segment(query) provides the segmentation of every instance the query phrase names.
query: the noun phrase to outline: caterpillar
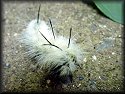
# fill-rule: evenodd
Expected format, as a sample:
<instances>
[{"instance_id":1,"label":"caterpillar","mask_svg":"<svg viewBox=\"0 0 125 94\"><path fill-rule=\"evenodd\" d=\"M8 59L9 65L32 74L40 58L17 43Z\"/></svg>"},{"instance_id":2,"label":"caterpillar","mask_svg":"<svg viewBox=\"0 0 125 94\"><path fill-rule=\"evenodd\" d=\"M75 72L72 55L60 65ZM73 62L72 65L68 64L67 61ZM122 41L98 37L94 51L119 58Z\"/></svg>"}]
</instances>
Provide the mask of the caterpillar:
<instances>
[{"instance_id":1,"label":"caterpillar","mask_svg":"<svg viewBox=\"0 0 125 94\"><path fill-rule=\"evenodd\" d=\"M67 38L63 36L59 35L56 35L56 31L53 30L53 28L51 20L49 18L50 26L47 25L45 21L39 19L40 5L39 7L37 19L31 21L28 25L25 31L21 33L21 42L26 49L26 51L28 55L30 58L34 58L42 70L46 70L45 74L46 73L50 78L57 80L62 83L67 83L72 82L73 76L73 72L78 68L76 67L80 67L80 64L83 57L82 52L80 48L71 37L72 28L70 28L69 37Z\"/></svg>"}]
</instances>

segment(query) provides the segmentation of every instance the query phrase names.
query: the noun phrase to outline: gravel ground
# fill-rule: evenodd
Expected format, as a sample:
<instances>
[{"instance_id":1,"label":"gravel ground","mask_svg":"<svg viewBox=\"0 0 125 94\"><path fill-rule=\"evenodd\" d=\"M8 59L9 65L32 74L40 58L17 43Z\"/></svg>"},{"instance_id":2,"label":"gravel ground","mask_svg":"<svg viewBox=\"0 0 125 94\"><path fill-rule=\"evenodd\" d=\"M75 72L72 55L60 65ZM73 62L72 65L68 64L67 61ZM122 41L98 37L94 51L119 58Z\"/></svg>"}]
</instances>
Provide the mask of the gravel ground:
<instances>
[{"instance_id":1,"label":"gravel ground","mask_svg":"<svg viewBox=\"0 0 125 94\"><path fill-rule=\"evenodd\" d=\"M82 69L80 69L73 74L73 81L71 84L63 85L62 91L67 91L71 92L72 91L76 92L91 91L101 92L110 91L114 92L117 91L123 91L123 77L124 79L123 73L122 50L122 31L123 25L117 24L119 23L114 22L100 14L97 9L88 3L82 2L41 2L40 19L44 20L44 21L48 22L48 18L51 19L55 30L60 34L65 34L63 35L68 36L70 27L74 28L73 29L72 34L76 40L76 43L83 49L84 57L82 61ZM34 62L30 60L26 54L25 55L25 50L21 44L17 40L22 32L25 30L27 25L31 20L36 19L37 15L38 8L40 3L38 2L20 2L13 1L9 2L3 2L3 17L2 21L3 29L3 46L2 44L3 50L3 62L2 66L3 78L2 82L3 82L2 86L4 92L38 92L49 91L49 92L53 91L53 88L49 82L49 80L45 85L44 80L44 73L38 68L34 68Z\"/></svg>"}]
</instances>

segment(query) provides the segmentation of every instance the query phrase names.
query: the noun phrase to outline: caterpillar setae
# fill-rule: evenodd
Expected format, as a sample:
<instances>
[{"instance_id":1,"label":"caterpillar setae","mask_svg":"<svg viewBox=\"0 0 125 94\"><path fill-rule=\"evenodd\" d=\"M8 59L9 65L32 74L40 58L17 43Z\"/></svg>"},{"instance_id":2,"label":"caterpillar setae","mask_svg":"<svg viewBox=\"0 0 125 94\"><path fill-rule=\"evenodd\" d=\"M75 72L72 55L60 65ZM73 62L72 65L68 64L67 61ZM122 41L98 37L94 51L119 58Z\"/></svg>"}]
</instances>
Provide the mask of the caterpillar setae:
<instances>
[{"instance_id":1,"label":"caterpillar setae","mask_svg":"<svg viewBox=\"0 0 125 94\"><path fill-rule=\"evenodd\" d=\"M23 43L23 46L27 49L26 51L29 57L34 58L39 66L44 70L46 70L46 74L51 78L59 81L62 83L72 82L73 76L73 72L78 68L76 67L80 67L80 65L82 58L82 51L81 51L79 46L71 39L71 34L72 28L70 28L69 37L67 38L63 36L58 35L57 36L55 31L53 31L53 28L51 20L49 19L50 24L50 28L45 22L45 21L39 19L39 17L40 7L39 7L37 19L31 21L24 32L21 33L21 43Z\"/></svg>"}]
</instances>

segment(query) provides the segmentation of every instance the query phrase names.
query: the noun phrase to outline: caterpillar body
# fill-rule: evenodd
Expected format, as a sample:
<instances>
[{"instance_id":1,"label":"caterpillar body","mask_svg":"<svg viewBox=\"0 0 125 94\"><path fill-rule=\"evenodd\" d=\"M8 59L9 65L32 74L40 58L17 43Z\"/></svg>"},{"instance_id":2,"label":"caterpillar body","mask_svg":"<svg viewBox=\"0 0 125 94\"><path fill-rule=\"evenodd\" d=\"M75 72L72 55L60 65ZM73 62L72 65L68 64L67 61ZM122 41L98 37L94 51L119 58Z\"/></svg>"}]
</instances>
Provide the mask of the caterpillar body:
<instances>
[{"instance_id":1,"label":"caterpillar body","mask_svg":"<svg viewBox=\"0 0 125 94\"><path fill-rule=\"evenodd\" d=\"M21 35L21 41L26 49L27 49L26 51L29 56L29 57L34 58L39 66L44 70L46 70L46 74L50 77L59 81L63 83L71 82L72 80L73 73L77 68L80 64L82 59L82 53L80 49L77 45L72 39L64 37L60 35L56 35L56 34L55 30L53 34L52 30L52 26L51 29L45 22L38 19L34 20L32 20L29 24L26 29ZM69 30L71 31L71 29ZM71 36L71 32L70 33ZM50 22L51 24L51 21Z\"/></svg>"}]
</instances>

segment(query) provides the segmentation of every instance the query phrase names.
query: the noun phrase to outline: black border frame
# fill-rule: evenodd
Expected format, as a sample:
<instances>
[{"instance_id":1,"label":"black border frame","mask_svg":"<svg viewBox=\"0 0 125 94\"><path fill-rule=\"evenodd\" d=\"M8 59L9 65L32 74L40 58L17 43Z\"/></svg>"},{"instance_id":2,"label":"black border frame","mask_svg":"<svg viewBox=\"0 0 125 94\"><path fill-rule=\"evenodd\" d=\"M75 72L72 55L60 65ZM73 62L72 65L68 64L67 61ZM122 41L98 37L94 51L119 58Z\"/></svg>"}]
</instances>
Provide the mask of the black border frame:
<instances>
[{"instance_id":1,"label":"black border frame","mask_svg":"<svg viewBox=\"0 0 125 94\"><path fill-rule=\"evenodd\" d=\"M0 51L1 49L0 54L0 74L1 72L0 77L0 93L18 93L16 92L2 92L2 65L3 61L2 56L3 55L2 50L2 30L3 32L2 23L3 19L4 20L2 16L3 10L3 1L5 3L6 2L10 2L17 1L22 2L27 1L25 2L29 1L30 3L30 1L37 2L39 1L44 2L49 2L47 1L52 2L69 2L76 1L74 2L81 1L88 3L86 4L91 4L89 3L93 0L76 0L78 1L74 0L0 0L0 7L1 13L0 17L1 21L0 19L1 23L0 26L1 30L0 35L0 45L1 43L0 47ZM125 50L124 52L125 44L125 38L124 40L125 36L125 30L124 32L125 28L125 26L122 32L123 32L123 46L122 47L123 51L122 56L124 65L123 66L124 72L123 70L124 75L124 79L123 84L125 88L125 62L124 64L125 59L124 54L125 56ZM88 92L83 92L84 93L124 93L125 89L124 90L123 92L89 92L87 91ZM125 5L125 1L123 0L124 2L123 12L125 12L125 9L124 11L125 7L124 9ZM119 1L117 0L103 0L106 1ZM123 18L124 22L123 27L125 24L125 18ZM40 93L38 92L28 92L31 93ZM76 93L74 92L65 92L68 93ZM125 17L125 13L123 13L123 17ZM79 93L83 93L81 92L79 92ZM97 10L99 11L98 8ZM42 92L45 93L47 92ZM59 91L58 93L60 93ZM63 93L62 91L61 93Z\"/></svg>"}]
</instances>

